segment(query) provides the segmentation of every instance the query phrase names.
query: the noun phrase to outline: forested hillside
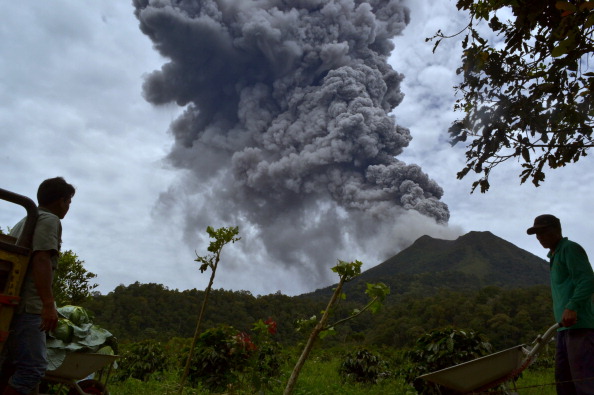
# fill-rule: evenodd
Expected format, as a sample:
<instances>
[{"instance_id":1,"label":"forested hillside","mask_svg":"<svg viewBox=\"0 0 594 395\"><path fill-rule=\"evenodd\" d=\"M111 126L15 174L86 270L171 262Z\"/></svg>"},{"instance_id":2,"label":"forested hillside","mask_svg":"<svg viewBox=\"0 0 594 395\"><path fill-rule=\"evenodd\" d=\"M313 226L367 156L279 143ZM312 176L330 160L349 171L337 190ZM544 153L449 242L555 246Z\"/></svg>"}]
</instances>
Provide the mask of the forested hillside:
<instances>
[{"instance_id":1,"label":"forested hillside","mask_svg":"<svg viewBox=\"0 0 594 395\"><path fill-rule=\"evenodd\" d=\"M122 341L136 341L148 338L164 340L174 337L189 337L193 335L204 292L195 289L183 291L171 290L160 284L141 284L137 282L128 286L121 285L107 295L96 295L84 305L95 314L95 322L110 330ZM241 330L247 330L259 319L274 318L278 323L278 341L290 343L300 338L293 328L293 322L297 319L319 313L324 307L324 302L307 299L296 299L279 293L256 297L246 291L229 291L221 289L211 291L203 325L205 329L222 324L227 324Z\"/></svg>"},{"instance_id":2,"label":"forested hillside","mask_svg":"<svg viewBox=\"0 0 594 395\"><path fill-rule=\"evenodd\" d=\"M443 289L430 296L420 297L413 295L390 295L383 309L375 315L368 313L339 327L337 335L322 340L327 344L344 343L354 343L401 348L412 345L419 335L431 330L451 325L464 329L473 329L486 335L497 349L530 341L553 323L549 287L541 285L522 289L506 289L493 286L474 291L456 291ZM94 322L110 330L122 342L136 341L144 339L167 340L174 337L191 338L204 292L195 290L185 291L171 290L159 284L142 284L136 283L129 286L120 286L107 295L97 295L84 306L95 314ZM288 346L304 340L306 335L295 331L295 320L318 315L325 308L327 300L297 297L275 294L255 297L248 292L235 292L222 290L213 291L206 314L204 329L225 323L241 330L248 330L258 320L271 318L278 323L278 341ZM361 306L347 297L333 315L337 318L347 316L352 309Z\"/></svg>"}]
</instances>

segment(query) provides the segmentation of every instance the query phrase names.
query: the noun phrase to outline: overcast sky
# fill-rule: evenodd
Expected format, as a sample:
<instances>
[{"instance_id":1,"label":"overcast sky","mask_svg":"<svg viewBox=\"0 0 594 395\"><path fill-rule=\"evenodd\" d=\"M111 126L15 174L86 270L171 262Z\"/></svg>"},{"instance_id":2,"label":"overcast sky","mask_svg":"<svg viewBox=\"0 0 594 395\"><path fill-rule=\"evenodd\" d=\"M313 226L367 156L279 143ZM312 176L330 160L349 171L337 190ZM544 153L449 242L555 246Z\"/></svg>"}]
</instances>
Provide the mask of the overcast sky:
<instances>
[{"instance_id":1,"label":"overcast sky","mask_svg":"<svg viewBox=\"0 0 594 395\"><path fill-rule=\"evenodd\" d=\"M205 288L209 275L199 273L194 251L206 256L205 226L233 226L225 220L243 216L232 212L239 198L209 202L209 197L218 196L215 184L202 185L193 172L166 159L176 148L171 126L184 112L175 102L156 106L143 98L143 83L149 74L168 62L153 47L151 40L142 33L131 2L118 0L54 1L50 4L25 0L5 9L0 31L0 150L0 187L34 198L38 184L45 178L61 175L78 188L69 213L63 221L63 249L72 250L85 262L86 269L98 275L99 291L106 294L120 284L155 282L173 289ZM367 270L424 235L452 239L471 231L489 231L543 258L547 252L525 232L537 214L550 213L560 216L566 236L580 243L594 257L594 232L591 225L591 190L594 164L589 156L566 168L547 173L546 182L536 189L530 182L520 186L518 162L505 163L492 173L490 192L470 194L472 175L460 182L455 175L464 165L464 147L450 147L446 129L459 114L453 112L460 48L456 40L445 41L434 54L425 39L440 29L448 33L457 32L465 23L464 15L457 13L454 0L409 1L411 22L395 40L389 64L405 77L400 88L405 97L392 113L398 125L408 128L413 140L397 159L418 166L444 190L441 199L449 208L449 225L437 225L433 219L412 212L381 220L395 225L389 230L353 246L352 252L346 245L334 259L362 260ZM291 221L276 215L267 219L272 230L262 229L262 223L243 219L239 243L226 247L214 287L249 291L256 295L277 292L295 295L337 282L330 270L335 261L313 262L321 249L336 250L326 245L332 237L299 231L291 232ZM3 204L0 210L0 225L3 229L16 223L25 211L13 205ZM292 249L275 251L261 239L282 227L284 240ZM294 251L305 251L300 265ZM217 216L222 207L231 214ZM347 215L340 224L348 223Z\"/></svg>"}]
</instances>

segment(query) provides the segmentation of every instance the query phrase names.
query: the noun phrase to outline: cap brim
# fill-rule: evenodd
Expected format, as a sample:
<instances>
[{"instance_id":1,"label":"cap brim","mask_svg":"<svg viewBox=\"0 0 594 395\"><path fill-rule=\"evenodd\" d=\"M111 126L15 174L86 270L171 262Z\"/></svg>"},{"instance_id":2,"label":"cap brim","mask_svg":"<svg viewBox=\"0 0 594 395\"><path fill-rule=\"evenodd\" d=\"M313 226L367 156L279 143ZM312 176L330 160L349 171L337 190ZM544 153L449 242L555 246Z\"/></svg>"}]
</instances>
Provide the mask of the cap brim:
<instances>
[{"instance_id":1,"label":"cap brim","mask_svg":"<svg viewBox=\"0 0 594 395\"><path fill-rule=\"evenodd\" d=\"M548 227L550 225L543 225L539 226L534 226L530 228L527 229L527 234L532 235L534 234L540 229Z\"/></svg>"}]
</instances>

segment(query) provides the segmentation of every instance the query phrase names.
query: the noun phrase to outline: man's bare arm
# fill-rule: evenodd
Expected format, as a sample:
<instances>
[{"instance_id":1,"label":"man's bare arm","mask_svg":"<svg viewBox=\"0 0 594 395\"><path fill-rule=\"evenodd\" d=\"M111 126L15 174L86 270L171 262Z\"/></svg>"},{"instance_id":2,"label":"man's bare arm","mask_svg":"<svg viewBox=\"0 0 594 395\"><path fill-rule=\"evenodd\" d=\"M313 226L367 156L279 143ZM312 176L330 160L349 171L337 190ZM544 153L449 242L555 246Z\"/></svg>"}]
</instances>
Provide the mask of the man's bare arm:
<instances>
[{"instance_id":1,"label":"man's bare arm","mask_svg":"<svg viewBox=\"0 0 594 395\"><path fill-rule=\"evenodd\" d=\"M40 329L44 331L51 331L57 326L58 317L52 290L52 265L51 263L52 251L36 251L33 256L31 262L34 281L36 287L40 298L42 302L42 310L41 314L42 322Z\"/></svg>"}]
</instances>

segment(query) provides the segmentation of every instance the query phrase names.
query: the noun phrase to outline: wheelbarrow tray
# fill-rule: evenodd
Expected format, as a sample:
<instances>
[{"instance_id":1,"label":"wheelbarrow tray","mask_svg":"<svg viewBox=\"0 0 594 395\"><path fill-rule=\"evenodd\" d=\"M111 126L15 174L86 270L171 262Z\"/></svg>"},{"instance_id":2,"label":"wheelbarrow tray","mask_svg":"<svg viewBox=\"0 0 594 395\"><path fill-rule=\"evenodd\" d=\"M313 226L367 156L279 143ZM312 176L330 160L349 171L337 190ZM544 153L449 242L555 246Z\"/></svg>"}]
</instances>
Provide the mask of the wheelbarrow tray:
<instances>
[{"instance_id":1,"label":"wheelbarrow tray","mask_svg":"<svg viewBox=\"0 0 594 395\"><path fill-rule=\"evenodd\" d=\"M523 344L492 354L447 368L420 376L419 378L435 383L462 393L468 392L479 389L508 376L522 367L522 364L526 356L526 351Z\"/></svg>"},{"instance_id":2,"label":"wheelbarrow tray","mask_svg":"<svg viewBox=\"0 0 594 395\"><path fill-rule=\"evenodd\" d=\"M46 377L69 380L81 380L103 368L116 360L119 356L91 353L78 353L74 352L68 354L61 365L57 369L46 371Z\"/></svg>"}]
</instances>

